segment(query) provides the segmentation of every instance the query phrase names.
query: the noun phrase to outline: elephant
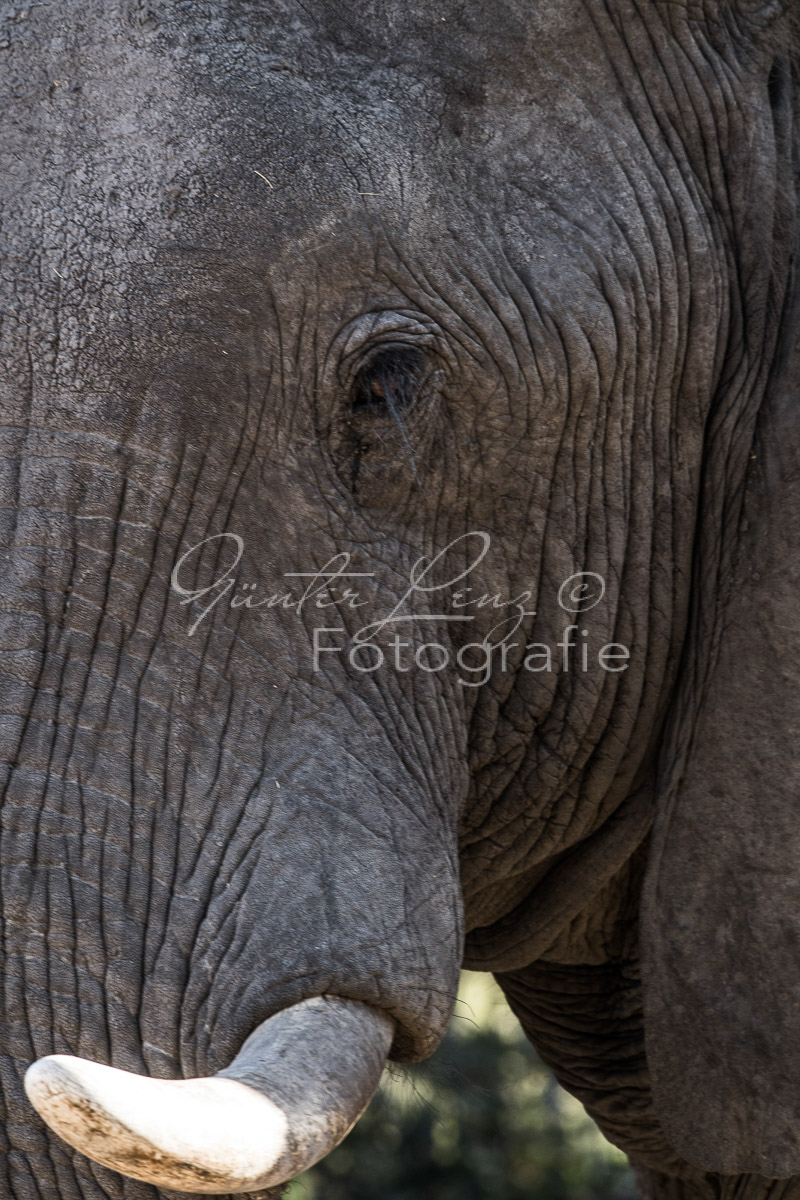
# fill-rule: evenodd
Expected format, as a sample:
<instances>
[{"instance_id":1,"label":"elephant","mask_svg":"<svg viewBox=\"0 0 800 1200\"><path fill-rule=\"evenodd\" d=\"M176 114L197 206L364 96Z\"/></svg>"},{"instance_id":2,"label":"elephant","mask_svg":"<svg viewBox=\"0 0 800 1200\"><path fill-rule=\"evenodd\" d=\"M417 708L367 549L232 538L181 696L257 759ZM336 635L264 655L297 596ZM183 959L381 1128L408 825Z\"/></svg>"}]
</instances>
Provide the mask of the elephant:
<instances>
[{"instance_id":1,"label":"elephant","mask_svg":"<svg viewBox=\"0 0 800 1200\"><path fill-rule=\"evenodd\" d=\"M0 1189L11 1200L152 1200L177 1193L271 1197L342 1138L370 1100L385 1063L421 1060L435 1049L451 1016L460 966L493 973L537 1052L632 1163L648 1200L800 1199L800 835L797 822L800 489L798 221L800 25L795 0L291 0L64 0L2 11L4 231L0 663L2 694Z\"/></svg>"}]
</instances>

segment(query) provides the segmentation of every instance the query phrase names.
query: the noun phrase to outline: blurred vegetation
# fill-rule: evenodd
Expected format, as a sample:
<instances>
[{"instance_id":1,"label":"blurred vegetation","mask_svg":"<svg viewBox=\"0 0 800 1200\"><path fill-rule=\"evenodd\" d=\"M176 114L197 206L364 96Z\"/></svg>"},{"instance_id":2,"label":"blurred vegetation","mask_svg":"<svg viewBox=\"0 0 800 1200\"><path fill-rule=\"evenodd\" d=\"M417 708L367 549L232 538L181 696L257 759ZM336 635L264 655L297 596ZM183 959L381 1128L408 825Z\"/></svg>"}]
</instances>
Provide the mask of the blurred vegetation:
<instances>
[{"instance_id":1,"label":"blurred vegetation","mask_svg":"<svg viewBox=\"0 0 800 1200\"><path fill-rule=\"evenodd\" d=\"M424 1063L388 1069L373 1103L347 1139L321 1163L292 1184L286 1194L287 1200L591 1200L635 1200L636 1192L625 1157L605 1140L578 1102L559 1087L530 1046L491 976L464 972L451 1029L436 1054Z\"/></svg>"}]
</instances>

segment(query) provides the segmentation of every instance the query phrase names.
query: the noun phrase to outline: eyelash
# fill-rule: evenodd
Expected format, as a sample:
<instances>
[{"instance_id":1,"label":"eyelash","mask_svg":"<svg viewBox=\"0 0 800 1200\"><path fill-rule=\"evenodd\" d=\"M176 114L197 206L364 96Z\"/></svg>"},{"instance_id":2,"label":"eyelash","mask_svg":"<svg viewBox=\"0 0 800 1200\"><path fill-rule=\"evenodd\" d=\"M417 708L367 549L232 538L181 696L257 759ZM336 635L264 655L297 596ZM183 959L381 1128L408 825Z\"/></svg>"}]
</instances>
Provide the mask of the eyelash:
<instances>
[{"instance_id":1,"label":"eyelash","mask_svg":"<svg viewBox=\"0 0 800 1200\"><path fill-rule=\"evenodd\" d=\"M382 347L359 370L353 382L350 396L352 413L358 414L386 415L399 424L417 399L425 384L426 364L423 354L415 348L401 345Z\"/></svg>"}]
</instances>

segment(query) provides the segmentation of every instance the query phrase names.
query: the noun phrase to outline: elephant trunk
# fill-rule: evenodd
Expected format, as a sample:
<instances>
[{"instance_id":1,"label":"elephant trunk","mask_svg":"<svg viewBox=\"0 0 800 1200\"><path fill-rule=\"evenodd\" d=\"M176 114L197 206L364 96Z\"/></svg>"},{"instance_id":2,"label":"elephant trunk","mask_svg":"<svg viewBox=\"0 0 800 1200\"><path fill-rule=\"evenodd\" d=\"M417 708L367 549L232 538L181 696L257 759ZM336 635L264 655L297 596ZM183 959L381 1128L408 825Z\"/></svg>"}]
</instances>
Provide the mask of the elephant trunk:
<instances>
[{"instance_id":1,"label":"elephant trunk","mask_svg":"<svg viewBox=\"0 0 800 1200\"><path fill-rule=\"evenodd\" d=\"M347 1134L370 1100L378 1084L394 1034L394 1021L379 1011L359 1002L318 996L295 1005L266 1020L253 1032L229 1067L209 1079L155 1080L71 1056L55 1055L38 1060L27 1072L25 1086L29 1099L50 1127L84 1155L121 1173L153 1185L198 1194L240 1193L280 1186L325 1156Z\"/></svg>"}]
</instances>

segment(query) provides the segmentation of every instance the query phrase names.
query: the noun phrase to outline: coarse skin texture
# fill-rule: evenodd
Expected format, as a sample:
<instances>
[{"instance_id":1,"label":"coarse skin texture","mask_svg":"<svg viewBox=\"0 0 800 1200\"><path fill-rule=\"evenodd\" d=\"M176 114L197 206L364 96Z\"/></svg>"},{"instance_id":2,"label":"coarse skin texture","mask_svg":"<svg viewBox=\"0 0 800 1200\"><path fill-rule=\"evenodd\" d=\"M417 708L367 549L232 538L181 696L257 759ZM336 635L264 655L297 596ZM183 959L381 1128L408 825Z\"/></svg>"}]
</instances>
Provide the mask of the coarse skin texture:
<instances>
[{"instance_id":1,"label":"coarse skin texture","mask_svg":"<svg viewBox=\"0 0 800 1200\"><path fill-rule=\"evenodd\" d=\"M430 1054L449 1020L460 964L495 972L538 1051L636 1165L644 1196L659 1200L794 1200L800 1196L800 848L797 843L800 472L795 252L800 38L793 6L780 0L441 0L52 0L0 13L3 224L0 445L0 846L3 977L0 998L0 1193L15 1200L155 1200L168 1194L94 1165L47 1132L22 1095L21 1076L35 1057L64 1052L163 1078L218 1072L270 1014L321 993L365 1002L395 1019L397 1060ZM403 598L414 563L453 547L440 570L451 580L473 560L479 530L492 547L467 580L475 596L534 594L515 648L481 688L455 669L359 671L344 652L311 656L315 627L363 628ZM369 578L360 608L214 606L203 621L169 584L178 556L214 536L185 566L185 587L209 586L234 560L226 533L243 539L237 582L267 596L345 552ZM627 670L525 670L522 643L557 645L570 618L558 603L560 584L579 571L603 576L604 601L574 619L594 648L614 641L631 649ZM467 623L405 623L407 641L459 647L487 636L499 617L486 605ZM438 613L436 593L415 597L417 615Z\"/></svg>"}]
</instances>

